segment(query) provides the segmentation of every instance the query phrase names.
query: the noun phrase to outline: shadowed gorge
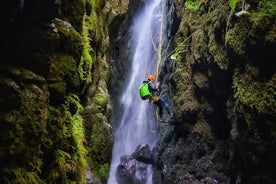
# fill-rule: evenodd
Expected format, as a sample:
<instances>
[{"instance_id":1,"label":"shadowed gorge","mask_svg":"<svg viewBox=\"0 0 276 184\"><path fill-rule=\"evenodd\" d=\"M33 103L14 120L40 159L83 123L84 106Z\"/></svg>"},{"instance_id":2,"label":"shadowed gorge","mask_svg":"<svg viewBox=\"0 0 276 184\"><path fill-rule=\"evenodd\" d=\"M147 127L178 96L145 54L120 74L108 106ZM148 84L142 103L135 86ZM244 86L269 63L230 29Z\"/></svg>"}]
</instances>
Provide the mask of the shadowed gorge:
<instances>
[{"instance_id":1,"label":"shadowed gorge","mask_svg":"<svg viewBox=\"0 0 276 184\"><path fill-rule=\"evenodd\" d=\"M104 184L108 182L112 160L117 157L112 154L112 148L118 144L124 149L132 147L120 161L133 165L136 161L150 169L147 180L135 180L135 173L120 167L125 174L118 184L130 183L177 184L271 184L276 183L275 171L276 151L276 114L276 43L276 0L160 0L163 4L163 28L162 47L155 49L153 43L141 42L143 49L154 51L148 56L143 53L140 60L158 61L156 67L145 64L140 68L132 63L133 49L138 36L130 37L138 20L137 14L144 15L150 11L142 11L146 4L157 1L156 0L8 0L1 2L0 11L1 28L0 47L1 58L0 69L0 184L20 184L55 183ZM165 123L152 122L156 127L153 141L145 143L146 136L142 134L136 139L127 138L122 142L115 138L115 132L124 135L137 133L136 119L143 116L138 113L138 104L145 103L144 109L150 107L148 116L155 120L155 108L143 100L129 103L130 109L121 100L128 103L128 93L123 99L122 94L128 91L133 92L138 90L136 85L127 90L127 83L132 80L137 84L150 72L154 72L160 83L159 95L168 101L174 113L173 121ZM125 124L129 123L128 129L124 129L116 122L124 118ZM141 76L130 78L133 71L130 67L134 67ZM138 122L142 128L149 128L145 119ZM142 21L137 32L141 33L147 21ZM160 43L159 30L151 33ZM123 107L129 110L124 117ZM159 15L156 9L153 14L155 18ZM158 21L150 26L157 26Z\"/></svg>"}]
</instances>

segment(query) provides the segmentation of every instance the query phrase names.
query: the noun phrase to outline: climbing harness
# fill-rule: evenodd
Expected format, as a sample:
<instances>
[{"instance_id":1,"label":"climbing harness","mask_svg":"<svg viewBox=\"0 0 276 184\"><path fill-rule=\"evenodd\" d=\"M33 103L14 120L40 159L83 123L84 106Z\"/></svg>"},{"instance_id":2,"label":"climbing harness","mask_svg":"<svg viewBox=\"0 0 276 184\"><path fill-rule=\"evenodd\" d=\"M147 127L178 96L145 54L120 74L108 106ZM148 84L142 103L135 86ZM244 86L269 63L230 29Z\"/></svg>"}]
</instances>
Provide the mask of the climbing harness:
<instances>
[{"instance_id":1,"label":"climbing harness","mask_svg":"<svg viewBox=\"0 0 276 184\"><path fill-rule=\"evenodd\" d=\"M149 97L149 100L153 102L157 102L159 99L157 95L153 95Z\"/></svg>"}]
</instances>

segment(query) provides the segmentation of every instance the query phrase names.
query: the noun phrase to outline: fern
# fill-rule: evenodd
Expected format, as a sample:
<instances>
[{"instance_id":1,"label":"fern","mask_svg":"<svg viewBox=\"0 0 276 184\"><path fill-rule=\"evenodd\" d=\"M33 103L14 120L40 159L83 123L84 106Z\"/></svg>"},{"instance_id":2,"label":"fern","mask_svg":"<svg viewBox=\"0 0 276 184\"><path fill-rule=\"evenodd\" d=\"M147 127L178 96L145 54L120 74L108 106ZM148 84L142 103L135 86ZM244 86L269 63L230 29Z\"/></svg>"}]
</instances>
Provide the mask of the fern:
<instances>
[{"instance_id":1,"label":"fern","mask_svg":"<svg viewBox=\"0 0 276 184\"><path fill-rule=\"evenodd\" d=\"M56 153L56 159L55 163L59 166L58 167L62 173L67 173L70 169L71 167L69 163L67 162L70 161L71 157L70 154L62 150L57 150Z\"/></svg>"},{"instance_id":2,"label":"fern","mask_svg":"<svg viewBox=\"0 0 276 184\"><path fill-rule=\"evenodd\" d=\"M229 5L231 9L235 9L236 5L239 0L230 0L229 3Z\"/></svg>"},{"instance_id":3,"label":"fern","mask_svg":"<svg viewBox=\"0 0 276 184\"><path fill-rule=\"evenodd\" d=\"M179 58L184 56L187 50L186 49L186 45L185 44L181 44L176 50L170 57L172 59L177 60Z\"/></svg>"},{"instance_id":4,"label":"fern","mask_svg":"<svg viewBox=\"0 0 276 184\"><path fill-rule=\"evenodd\" d=\"M36 172L31 171L29 172L27 171L23 168L6 168L2 170L3 174L4 174L4 178L1 178L6 182L4 183L11 184L41 184L45 183L38 175Z\"/></svg>"},{"instance_id":5,"label":"fern","mask_svg":"<svg viewBox=\"0 0 276 184\"><path fill-rule=\"evenodd\" d=\"M25 172L24 175L25 180L27 184L41 184L41 182L40 177L36 174L38 173L32 172Z\"/></svg>"}]
</instances>

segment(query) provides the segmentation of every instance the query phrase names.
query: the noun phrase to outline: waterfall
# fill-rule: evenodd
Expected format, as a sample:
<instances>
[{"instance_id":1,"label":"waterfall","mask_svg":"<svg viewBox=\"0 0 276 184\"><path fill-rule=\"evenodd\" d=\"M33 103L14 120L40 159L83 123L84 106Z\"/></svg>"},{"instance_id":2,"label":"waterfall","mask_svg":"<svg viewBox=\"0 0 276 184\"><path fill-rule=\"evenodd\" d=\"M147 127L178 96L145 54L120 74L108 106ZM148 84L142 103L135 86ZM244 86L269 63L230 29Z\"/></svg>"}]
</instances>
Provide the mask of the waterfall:
<instances>
[{"instance_id":1,"label":"waterfall","mask_svg":"<svg viewBox=\"0 0 276 184\"><path fill-rule=\"evenodd\" d=\"M115 173L117 167L120 163L120 158L125 155L131 155L139 144L147 144L152 148L156 141L158 135L151 130L157 130L157 124L155 114L155 106L148 103L148 100L142 101L139 95L138 89L142 82L147 79L147 74L155 74L158 57L157 50L160 38L159 36L161 23L163 18L162 15L162 0L147 0L145 7L141 11L133 20L133 23L130 29L132 34L129 43L132 49L130 74L127 80L121 97L120 98L120 107L122 114L120 118L116 118L119 122L115 122L118 126L114 131L113 129L114 142L112 154L112 160L108 182L108 184L117 184ZM151 168L148 169L147 183L152 183L150 176Z\"/></svg>"}]
</instances>

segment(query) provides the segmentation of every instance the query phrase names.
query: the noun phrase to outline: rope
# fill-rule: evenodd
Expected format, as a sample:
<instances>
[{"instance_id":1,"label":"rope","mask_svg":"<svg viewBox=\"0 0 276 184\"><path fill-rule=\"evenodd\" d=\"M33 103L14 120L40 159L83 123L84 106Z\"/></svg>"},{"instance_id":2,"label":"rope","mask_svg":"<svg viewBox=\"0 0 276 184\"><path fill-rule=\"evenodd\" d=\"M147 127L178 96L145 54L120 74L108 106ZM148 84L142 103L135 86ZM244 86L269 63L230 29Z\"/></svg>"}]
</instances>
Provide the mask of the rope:
<instances>
[{"instance_id":1,"label":"rope","mask_svg":"<svg viewBox=\"0 0 276 184\"><path fill-rule=\"evenodd\" d=\"M158 54L158 58L157 60L155 76L156 76L156 81L158 81L159 66L161 62L162 58L162 51L163 29L163 25L164 9L164 2L165 1L161 0L161 20L159 38L159 44L157 48L157 46L152 35L152 31L151 34L151 40L153 48ZM156 115L157 123L157 128L159 124L159 122L158 124L159 120L159 117L157 111L155 111ZM158 131L154 130L153 130L149 128L149 129L151 133L155 133Z\"/></svg>"},{"instance_id":2,"label":"rope","mask_svg":"<svg viewBox=\"0 0 276 184\"><path fill-rule=\"evenodd\" d=\"M163 33L163 27L164 9L164 2L165 1L161 0L161 9L162 7L161 13L162 17L160 27L159 43L158 48L157 48L152 36L152 34L151 33L151 38L154 50L157 51L158 55L158 58L156 68L156 72L155 77L156 75L156 81L158 81L159 67L160 64L162 60L162 51ZM179 49L183 46L184 43L190 39L193 35L201 30L205 24L204 24L200 26L194 31L185 39L173 50L165 57L165 61L168 58ZM159 120L160 118L157 111L156 110L157 126L159 126ZM220 6L224 6L230 1L226 1L225 3ZM149 129L153 133L157 133L155 132L157 131ZM219 8L217 8L213 13L219 10ZM208 19L204 22L206 22L210 19Z\"/></svg>"},{"instance_id":3,"label":"rope","mask_svg":"<svg viewBox=\"0 0 276 184\"><path fill-rule=\"evenodd\" d=\"M160 32L159 38L158 53L158 58L156 68L156 72L155 77L156 75L156 81L158 81L159 67L160 64L162 59L162 50L163 34L163 28L164 12L164 0L161 0L161 17Z\"/></svg>"},{"instance_id":4,"label":"rope","mask_svg":"<svg viewBox=\"0 0 276 184\"><path fill-rule=\"evenodd\" d=\"M156 66L156 71L155 75L156 77L156 81L158 81L159 67L160 64L162 60L162 51L163 35L163 31L164 9L164 0L161 0L161 19L159 40L158 51L157 49L158 54L158 58ZM159 126L159 120L160 118L158 113L156 109L156 112L157 126Z\"/></svg>"},{"instance_id":5,"label":"rope","mask_svg":"<svg viewBox=\"0 0 276 184\"><path fill-rule=\"evenodd\" d=\"M180 44L165 57L165 59L169 58L172 54L176 52L179 48L183 46L183 44L187 41L196 33L202 29L205 25L206 24L204 24L200 26L194 31L185 39L180 43L182 44ZM227 0L224 4L220 5L217 6L224 6L228 3L230 2L228 1ZM213 13L219 10L221 8L216 8L213 12ZM211 18L208 19L204 22L209 22L207 21L212 19Z\"/></svg>"}]
</instances>

